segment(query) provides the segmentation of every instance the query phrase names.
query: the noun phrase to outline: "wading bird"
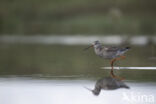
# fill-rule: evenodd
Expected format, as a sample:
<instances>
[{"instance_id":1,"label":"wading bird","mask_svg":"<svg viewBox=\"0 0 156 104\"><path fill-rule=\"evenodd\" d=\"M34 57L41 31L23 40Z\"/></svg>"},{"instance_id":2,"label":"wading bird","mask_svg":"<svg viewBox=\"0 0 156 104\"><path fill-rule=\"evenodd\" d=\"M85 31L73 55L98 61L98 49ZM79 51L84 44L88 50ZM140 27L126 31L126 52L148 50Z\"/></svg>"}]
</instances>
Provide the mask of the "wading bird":
<instances>
[{"instance_id":1,"label":"wading bird","mask_svg":"<svg viewBox=\"0 0 156 104\"><path fill-rule=\"evenodd\" d=\"M93 43L94 44L84 49L85 50L89 49L90 47L94 47L95 54L105 59L111 59L111 66L112 68L110 73L113 78L118 78L122 80L123 78L116 76L115 75L113 72L113 65L115 61L125 58L125 56L123 56L125 52L127 52L130 48L131 47L126 47L122 48L118 47L107 47L102 45L99 41L96 41Z\"/></svg>"}]
</instances>

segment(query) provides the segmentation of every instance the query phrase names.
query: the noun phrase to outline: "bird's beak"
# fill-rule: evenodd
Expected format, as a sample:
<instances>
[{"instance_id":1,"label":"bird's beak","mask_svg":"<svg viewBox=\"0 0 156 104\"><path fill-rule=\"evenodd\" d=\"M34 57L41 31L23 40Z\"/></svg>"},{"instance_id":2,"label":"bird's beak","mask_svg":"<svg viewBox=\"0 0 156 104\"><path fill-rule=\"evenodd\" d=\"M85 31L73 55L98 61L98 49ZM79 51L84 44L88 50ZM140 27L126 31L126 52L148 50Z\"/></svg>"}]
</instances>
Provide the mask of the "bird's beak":
<instances>
[{"instance_id":1,"label":"bird's beak","mask_svg":"<svg viewBox=\"0 0 156 104\"><path fill-rule=\"evenodd\" d=\"M92 45L84 49L84 51L88 50L90 48L94 46Z\"/></svg>"}]
</instances>

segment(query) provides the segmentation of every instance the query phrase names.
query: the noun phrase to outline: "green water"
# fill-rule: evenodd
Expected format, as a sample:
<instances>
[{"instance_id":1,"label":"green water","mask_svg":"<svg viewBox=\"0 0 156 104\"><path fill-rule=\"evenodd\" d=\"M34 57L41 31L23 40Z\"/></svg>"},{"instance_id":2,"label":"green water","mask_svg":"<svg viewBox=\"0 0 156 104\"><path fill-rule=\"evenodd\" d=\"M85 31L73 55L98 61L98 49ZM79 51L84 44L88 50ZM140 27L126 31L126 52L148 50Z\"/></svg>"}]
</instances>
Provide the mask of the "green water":
<instances>
[{"instance_id":1,"label":"green water","mask_svg":"<svg viewBox=\"0 0 156 104\"><path fill-rule=\"evenodd\" d=\"M15 75L28 75L35 76L39 75L48 76L70 76L75 75L73 76L92 77L90 78L109 76L109 74L110 70L105 70L99 69L101 68L99 67L110 66L110 60L106 60L98 57L94 53L93 49L89 49L88 51L83 51L83 49L88 46L75 46L53 45L44 45L16 44L0 44L0 75L2 76ZM156 60L150 58L156 56L155 51L156 53L156 47L152 45L147 45L149 46L132 46L132 49L126 53L126 59L120 61L115 63L115 66L126 66L130 67L137 66L141 67L142 66L150 67L152 66L156 66ZM115 72L116 74L125 78L128 80L143 80L156 81L156 71L144 70L116 70Z\"/></svg>"}]
</instances>

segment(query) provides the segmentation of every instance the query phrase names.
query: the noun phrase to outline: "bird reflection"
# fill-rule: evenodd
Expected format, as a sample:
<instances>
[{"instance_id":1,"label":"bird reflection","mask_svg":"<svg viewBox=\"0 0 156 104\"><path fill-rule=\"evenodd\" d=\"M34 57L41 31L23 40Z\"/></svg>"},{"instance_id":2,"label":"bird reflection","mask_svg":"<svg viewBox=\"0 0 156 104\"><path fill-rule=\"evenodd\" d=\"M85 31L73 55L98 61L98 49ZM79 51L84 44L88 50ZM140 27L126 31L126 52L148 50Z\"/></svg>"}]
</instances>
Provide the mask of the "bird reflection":
<instances>
[{"instance_id":1,"label":"bird reflection","mask_svg":"<svg viewBox=\"0 0 156 104\"><path fill-rule=\"evenodd\" d=\"M128 86L122 81L118 79L110 77L105 77L103 78L102 78L98 80L97 81L95 85L95 88L93 90L86 88L89 90L95 95L98 96L100 93L101 89L108 90L113 90L121 88L124 88L129 89L129 86Z\"/></svg>"}]
</instances>

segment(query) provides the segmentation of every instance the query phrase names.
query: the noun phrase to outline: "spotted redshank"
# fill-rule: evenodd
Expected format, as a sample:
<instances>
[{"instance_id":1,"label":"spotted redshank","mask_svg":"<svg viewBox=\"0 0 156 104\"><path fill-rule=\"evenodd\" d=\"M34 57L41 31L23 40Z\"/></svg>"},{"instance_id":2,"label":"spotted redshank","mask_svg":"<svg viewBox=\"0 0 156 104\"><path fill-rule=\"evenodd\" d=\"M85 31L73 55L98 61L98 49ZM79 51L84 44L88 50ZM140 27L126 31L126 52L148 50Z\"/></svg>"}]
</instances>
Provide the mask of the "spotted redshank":
<instances>
[{"instance_id":1,"label":"spotted redshank","mask_svg":"<svg viewBox=\"0 0 156 104\"><path fill-rule=\"evenodd\" d=\"M115 76L115 74L113 72L113 65L115 61L122 59L126 58L125 57L124 55L126 51L127 52L130 48L131 47L121 47L123 48L117 47L107 47L102 45L99 41L96 41L93 43L94 44L84 49L85 50L89 49L90 47L94 47L95 54L105 59L111 59L111 63L110 61L111 65L112 69L111 68L111 73L110 73L113 78L118 78L122 80L123 79L125 79L117 76Z\"/></svg>"},{"instance_id":2,"label":"spotted redshank","mask_svg":"<svg viewBox=\"0 0 156 104\"><path fill-rule=\"evenodd\" d=\"M97 81L95 85L95 88L93 90L85 87L87 89L93 93L94 95L98 96L100 93L101 89L106 90L113 90L121 88L124 88L129 89L129 85L128 87L123 81L110 77L104 77L106 78L102 78L98 80Z\"/></svg>"}]
</instances>

